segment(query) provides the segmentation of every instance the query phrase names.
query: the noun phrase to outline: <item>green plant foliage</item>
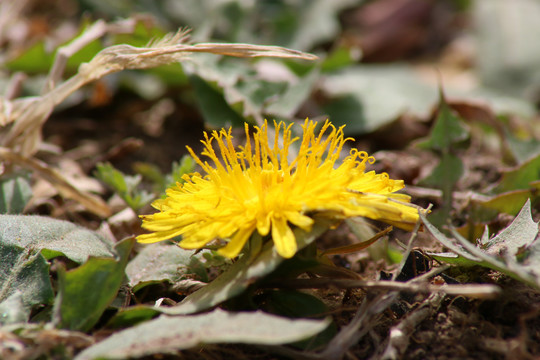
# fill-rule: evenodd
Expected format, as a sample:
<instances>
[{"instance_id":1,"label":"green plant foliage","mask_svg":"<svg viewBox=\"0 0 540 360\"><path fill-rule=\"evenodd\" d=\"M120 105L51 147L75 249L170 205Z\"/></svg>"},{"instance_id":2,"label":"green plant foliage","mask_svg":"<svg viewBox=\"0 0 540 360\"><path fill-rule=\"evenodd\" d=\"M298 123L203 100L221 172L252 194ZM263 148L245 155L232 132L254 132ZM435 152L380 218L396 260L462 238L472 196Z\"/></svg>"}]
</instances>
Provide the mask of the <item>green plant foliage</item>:
<instances>
[{"instance_id":1,"label":"green plant foliage","mask_svg":"<svg viewBox=\"0 0 540 360\"><path fill-rule=\"evenodd\" d=\"M497 186L493 190L493 192L498 194L514 190L527 189L532 188L531 184L540 180L540 155L539 155L521 164L516 168L503 173L501 180Z\"/></svg>"},{"instance_id":2,"label":"green plant foliage","mask_svg":"<svg viewBox=\"0 0 540 360\"><path fill-rule=\"evenodd\" d=\"M514 216L517 215L528 199L537 199L537 194L540 189L540 182L531 183L531 188L527 190L518 190L506 192L492 197L485 201L478 202L481 212L482 210L486 218L491 218L494 216L490 210L494 210L498 213L506 213Z\"/></svg>"},{"instance_id":3,"label":"green plant foliage","mask_svg":"<svg viewBox=\"0 0 540 360\"><path fill-rule=\"evenodd\" d=\"M222 59L206 54L199 54L185 64L186 71L190 74L191 83L195 92L197 103L207 123L214 127L233 126L242 126L245 120L262 119L267 115L271 118L285 118L290 119L297 111L313 90L319 75L319 70L315 68L299 77L297 81L267 80L261 75L253 71L253 66L234 59ZM269 60L265 60L266 64L279 68L285 72L290 72L283 64Z\"/></svg>"},{"instance_id":4,"label":"green plant foliage","mask_svg":"<svg viewBox=\"0 0 540 360\"><path fill-rule=\"evenodd\" d=\"M294 117L300 107L309 96L313 90L317 81L320 76L320 71L316 66L306 74L299 78L298 82L289 85L281 94L277 99L272 99L269 103L263 110L264 113L270 114L277 118L290 119Z\"/></svg>"},{"instance_id":5,"label":"green plant foliage","mask_svg":"<svg viewBox=\"0 0 540 360\"><path fill-rule=\"evenodd\" d=\"M179 162L175 161L172 165L172 169L170 174L167 174L166 178L167 184L167 188L178 183L184 183L184 180L181 178L186 174L194 172L196 164L194 159L189 155L184 155Z\"/></svg>"},{"instance_id":6,"label":"green plant foliage","mask_svg":"<svg viewBox=\"0 0 540 360\"><path fill-rule=\"evenodd\" d=\"M154 307L143 305L138 305L127 308L119 310L107 324L107 328L117 329L118 328L126 328L151 319L160 314L161 313L153 308Z\"/></svg>"},{"instance_id":7,"label":"green plant foliage","mask_svg":"<svg viewBox=\"0 0 540 360\"><path fill-rule=\"evenodd\" d=\"M455 254L430 254L438 260L462 266L468 266L479 265L496 270L536 288L540 290L540 242L537 237L539 230L538 223L532 220L530 201L527 201L521 211L509 226L496 236L490 238L487 228L481 238L474 245L453 229L452 234L455 239L449 239L427 220L424 214L420 214L421 218L427 230L442 244Z\"/></svg>"},{"instance_id":8,"label":"green plant foliage","mask_svg":"<svg viewBox=\"0 0 540 360\"><path fill-rule=\"evenodd\" d=\"M86 261L89 256L101 256L110 257L115 255L110 241L98 234L69 222L41 216L9 215L0 215L0 246L13 246L40 251L45 258L50 259L62 255L78 263L82 263Z\"/></svg>"},{"instance_id":9,"label":"green plant foliage","mask_svg":"<svg viewBox=\"0 0 540 360\"><path fill-rule=\"evenodd\" d=\"M8 298L0 302L0 325L13 324L18 323L22 323L27 322L30 314L30 308L24 304L23 293L19 290L15 290Z\"/></svg>"},{"instance_id":10,"label":"green plant foliage","mask_svg":"<svg viewBox=\"0 0 540 360\"><path fill-rule=\"evenodd\" d=\"M346 47L339 47L328 54L324 60L321 65L321 72L330 72L339 70L353 65L358 59L353 56L352 50Z\"/></svg>"},{"instance_id":11,"label":"green plant foliage","mask_svg":"<svg viewBox=\"0 0 540 360\"><path fill-rule=\"evenodd\" d=\"M28 315L32 306L39 304L46 304L51 303L54 296L52 286L49 277L49 265L43 256L39 253L39 249L29 247L26 249L16 245L0 242L0 307L4 312L0 312L0 322L10 322L24 315ZM22 301L23 307L19 307Z\"/></svg>"},{"instance_id":12,"label":"green plant foliage","mask_svg":"<svg viewBox=\"0 0 540 360\"><path fill-rule=\"evenodd\" d=\"M18 57L7 62L5 65L10 71L22 71L29 74L42 73L46 73L52 65L54 56L46 51L44 40L33 45Z\"/></svg>"},{"instance_id":13,"label":"green plant foliage","mask_svg":"<svg viewBox=\"0 0 540 360\"><path fill-rule=\"evenodd\" d=\"M222 93L218 90L210 85L198 75L191 75L189 79L195 93L198 106L205 120L205 122L214 127L231 126L241 126L244 120L239 114L232 109L224 98Z\"/></svg>"},{"instance_id":14,"label":"green plant foliage","mask_svg":"<svg viewBox=\"0 0 540 360\"><path fill-rule=\"evenodd\" d=\"M111 187L126 203L129 207L136 211L154 199L154 196L147 191L139 189L138 187L142 179L140 175L129 176L124 174L115 168L109 163L100 163L95 166L97 170L95 174L96 177Z\"/></svg>"},{"instance_id":15,"label":"green plant foliage","mask_svg":"<svg viewBox=\"0 0 540 360\"><path fill-rule=\"evenodd\" d=\"M438 225L446 223L452 208L453 191L456 184L463 174L464 170L462 160L454 153L469 136L468 130L457 116L453 114L446 101L441 88L440 95L440 101L438 114L428 139L418 144L419 148L429 149L440 155L440 161L429 176L421 180L422 185L438 188L443 191L443 203L441 208L430 215L433 222Z\"/></svg>"},{"instance_id":16,"label":"green plant foliage","mask_svg":"<svg viewBox=\"0 0 540 360\"><path fill-rule=\"evenodd\" d=\"M163 174L157 165L144 162L138 162L133 165L134 170L154 184L154 192L158 194L164 194L167 188L174 186L178 183L183 184L184 180L181 178L185 175L195 171L195 160L189 155L184 155L179 162L175 160L172 164L171 174Z\"/></svg>"},{"instance_id":17,"label":"green plant foliage","mask_svg":"<svg viewBox=\"0 0 540 360\"><path fill-rule=\"evenodd\" d=\"M438 115L428 139L418 145L420 148L429 149L443 153L451 152L453 148L459 145L469 138L469 131L464 125L461 119L456 116L449 107L441 90Z\"/></svg>"},{"instance_id":18,"label":"green plant foliage","mask_svg":"<svg viewBox=\"0 0 540 360\"><path fill-rule=\"evenodd\" d=\"M539 156L540 154L540 140L534 138L528 139L521 139L516 136L509 131L505 131L505 138L512 156L520 164L521 164Z\"/></svg>"},{"instance_id":19,"label":"green plant foliage","mask_svg":"<svg viewBox=\"0 0 540 360\"><path fill-rule=\"evenodd\" d=\"M129 285L136 291L145 286L153 283L167 281L173 284L181 280L195 276L202 281L208 281L206 270L200 259L204 253L197 253L193 250L186 250L181 248L176 245L161 243L145 246L142 250L135 258L130 261L126 268L126 273Z\"/></svg>"},{"instance_id":20,"label":"green plant foliage","mask_svg":"<svg viewBox=\"0 0 540 360\"><path fill-rule=\"evenodd\" d=\"M128 238L117 244L114 248L119 258L91 258L83 265L73 270L66 272L63 267L59 267L58 276L59 281L58 288L58 294L55 301L55 309L58 319L58 327L73 330L87 331L92 328L115 297L125 275L124 271L127 263L129 254L135 241L133 238Z\"/></svg>"},{"instance_id":21,"label":"green plant foliage","mask_svg":"<svg viewBox=\"0 0 540 360\"><path fill-rule=\"evenodd\" d=\"M285 259L280 256L275 250L271 242L265 245L259 254L253 258L245 254L223 273L206 286L189 295L181 302L177 305L169 308L161 307L157 309L169 315L190 314L195 313L210 308L234 297L240 294L256 281L273 272ZM307 233L298 228L294 230L298 248L301 249L311 243L328 228L329 224L325 224L322 220L315 223L311 232Z\"/></svg>"},{"instance_id":22,"label":"green plant foliage","mask_svg":"<svg viewBox=\"0 0 540 360\"><path fill-rule=\"evenodd\" d=\"M122 359L159 354L175 353L180 350L192 348L201 344L224 343L235 343L277 345L288 343L304 339L319 333L329 325L331 319L315 320L293 320L259 312L229 313L218 309L209 313L190 316L169 316L163 315L156 319L114 334L105 340L85 350L78 355L74 360L113 359Z\"/></svg>"},{"instance_id":23,"label":"green plant foliage","mask_svg":"<svg viewBox=\"0 0 540 360\"><path fill-rule=\"evenodd\" d=\"M483 201L476 201L480 209L484 211L484 217L488 218L490 214L490 210L516 216L525 202L530 199L534 202L538 199L538 192L540 189L540 154L524 162L512 169L502 173L501 179L497 185L492 188L490 192L496 194Z\"/></svg>"},{"instance_id":24,"label":"green plant foliage","mask_svg":"<svg viewBox=\"0 0 540 360\"><path fill-rule=\"evenodd\" d=\"M298 291L288 290L277 290L267 292L263 294L264 299L263 310L267 311L274 314L285 316L291 318L317 318L328 311L327 306L318 298L310 294ZM303 340L292 345L305 349L312 349L327 343L336 335L336 325L333 323L323 331L319 333L314 338Z\"/></svg>"},{"instance_id":25,"label":"green plant foliage","mask_svg":"<svg viewBox=\"0 0 540 360\"><path fill-rule=\"evenodd\" d=\"M289 47L301 50L308 50L318 44L334 39L340 30L340 26L337 15L340 11L355 4L355 0L336 0L332 1L320 0L295 2L291 1L262 1L252 2L240 1L187 0L179 2L173 2L175 6L170 6L165 13L176 21L194 28L193 37L200 41L206 41L210 38L234 42L272 44ZM264 27L259 26L264 23Z\"/></svg>"},{"instance_id":26,"label":"green plant foliage","mask_svg":"<svg viewBox=\"0 0 540 360\"><path fill-rule=\"evenodd\" d=\"M23 212L24 208L32 196L32 190L30 185L28 176L25 174L14 174L0 177L0 214L18 214Z\"/></svg>"},{"instance_id":27,"label":"green plant foliage","mask_svg":"<svg viewBox=\"0 0 540 360\"><path fill-rule=\"evenodd\" d=\"M351 66L331 74L327 74L322 81L321 88L330 100L323 108L335 125L347 125L344 130L349 135L364 134L375 130L391 122L406 112L421 115L427 115L431 107L436 101L436 90L423 83L412 73L410 68L400 65L363 65L361 66Z\"/></svg>"}]
</instances>

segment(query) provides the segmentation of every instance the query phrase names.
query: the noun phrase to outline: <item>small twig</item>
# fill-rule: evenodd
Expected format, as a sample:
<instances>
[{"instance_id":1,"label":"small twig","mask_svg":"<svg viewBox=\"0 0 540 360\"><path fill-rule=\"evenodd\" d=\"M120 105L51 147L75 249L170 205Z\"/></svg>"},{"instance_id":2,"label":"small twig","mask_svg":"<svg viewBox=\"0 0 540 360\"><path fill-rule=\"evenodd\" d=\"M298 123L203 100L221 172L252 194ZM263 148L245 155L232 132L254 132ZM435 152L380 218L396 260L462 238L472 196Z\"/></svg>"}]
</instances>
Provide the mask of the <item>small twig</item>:
<instances>
[{"instance_id":1,"label":"small twig","mask_svg":"<svg viewBox=\"0 0 540 360\"><path fill-rule=\"evenodd\" d=\"M350 245L339 247L328 249L322 252L321 256L325 255L329 255L346 254L357 252L366 248L393 230L393 226L389 226L389 227L379 232L369 239L368 240Z\"/></svg>"},{"instance_id":2,"label":"small twig","mask_svg":"<svg viewBox=\"0 0 540 360\"><path fill-rule=\"evenodd\" d=\"M20 93L24 82L27 78L26 74L22 72L15 72L11 77L7 86L5 90L5 97L4 101L8 102L16 98Z\"/></svg>"},{"instance_id":3,"label":"small twig","mask_svg":"<svg viewBox=\"0 0 540 360\"><path fill-rule=\"evenodd\" d=\"M437 285L422 283L387 281L378 281L347 279L317 278L311 279L293 279L281 280L275 283L271 282L265 286L270 287L290 289L305 289L336 288L343 289L364 288L402 292L421 293L431 293L440 292L454 296L462 296L483 299L492 299L498 296L502 292L498 286L489 284L451 284Z\"/></svg>"},{"instance_id":4,"label":"small twig","mask_svg":"<svg viewBox=\"0 0 540 360\"><path fill-rule=\"evenodd\" d=\"M49 73L42 92L42 95L51 91L61 79L66 65L69 58L90 43L102 37L108 33L112 33L116 34L121 33L132 33L136 25L137 19L133 18L122 20L108 25L104 20L98 20L87 29L79 36L71 41L66 45L60 47L56 53L52 68Z\"/></svg>"},{"instance_id":5,"label":"small twig","mask_svg":"<svg viewBox=\"0 0 540 360\"><path fill-rule=\"evenodd\" d=\"M417 236L419 230L422 223L419 218L416 223L414 228L411 234L401 261L399 265L396 269L392 277L392 280L395 280L402 270L405 265L406 261L410 254L412 250L412 245ZM431 210L432 204L430 204L427 209L418 209L418 213L420 217L425 213L429 212Z\"/></svg>"},{"instance_id":6,"label":"small twig","mask_svg":"<svg viewBox=\"0 0 540 360\"><path fill-rule=\"evenodd\" d=\"M421 198L439 200L443 199L443 191L438 189L429 188L407 185L406 189L408 194L416 198ZM453 198L460 201L469 201L484 202L488 201L492 197L471 191L453 191Z\"/></svg>"},{"instance_id":7,"label":"small twig","mask_svg":"<svg viewBox=\"0 0 540 360\"><path fill-rule=\"evenodd\" d=\"M405 352L409 345L411 335L421 322L422 322L438 309L444 297L441 293L434 293L424 301L413 311L409 314L395 326L390 329L387 346L380 357L374 357L373 359L391 360L400 358Z\"/></svg>"}]
</instances>

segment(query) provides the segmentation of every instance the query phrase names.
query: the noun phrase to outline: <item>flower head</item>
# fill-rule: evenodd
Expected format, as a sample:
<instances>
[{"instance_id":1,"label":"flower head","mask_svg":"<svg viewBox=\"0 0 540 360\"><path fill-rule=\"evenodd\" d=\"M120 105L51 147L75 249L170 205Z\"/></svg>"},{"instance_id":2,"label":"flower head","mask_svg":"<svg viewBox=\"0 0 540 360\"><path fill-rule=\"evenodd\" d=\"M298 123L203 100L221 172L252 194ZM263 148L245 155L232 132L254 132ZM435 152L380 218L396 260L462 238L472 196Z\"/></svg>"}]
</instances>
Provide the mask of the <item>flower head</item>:
<instances>
[{"instance_id":1,"label":"flower head","mask_svg":"<svg viewBox=\"0 0 540 360\"><path fill-rule=\"evenodd\" d=\"M336 128L327 120L319 132L315 134L316 122L306 120L303 125L303 135L301 139L292 136L291 125L286 126L283 122L275 123L273 142L269 143L267 123L250 134L249 127L245 124L246 143L237 150L233 147L231 130L213 131L210 137L205 131L204 148L201 154L213 163L201 159L188 147L189 151L206 175L195 173L184 176L185 183L168 189L166 198L157 200L151 205L160 212L143 216L143 227L153 232L138 236L138 242L153 243L181 235L180 247L191 249L201 248L215 239L228 239L228 244L220 249L220 253L228 257L236 257L255 230L262 236L270 234L277 252L286 259L292 257L297 250L297 243L291 227L296 226L308 232L314 222L312 216L316 214L337 219L360 216L381 221L411 230L418 218L418 210L409 204L410 197L396 192L404 187L403 180L391 180L386 173L377 174L373 171L366 172L366 163L373 163L375 159L364 152L353 149L342 162L339 157L345 143L352 139L344 137L342 127ZM291 145L298 141L299 149L294 157ZM218 152L214 148L214 141Z\"/></svg>"}]
</instances>

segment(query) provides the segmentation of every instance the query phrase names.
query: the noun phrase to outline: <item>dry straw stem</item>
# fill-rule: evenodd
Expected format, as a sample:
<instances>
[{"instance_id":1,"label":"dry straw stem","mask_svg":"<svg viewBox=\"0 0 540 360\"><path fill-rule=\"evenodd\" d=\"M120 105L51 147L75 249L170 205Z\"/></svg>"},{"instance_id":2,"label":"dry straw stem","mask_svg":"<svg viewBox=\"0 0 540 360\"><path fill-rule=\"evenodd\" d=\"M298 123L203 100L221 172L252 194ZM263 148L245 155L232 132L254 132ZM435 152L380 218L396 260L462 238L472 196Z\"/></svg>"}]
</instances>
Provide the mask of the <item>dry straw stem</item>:
<instances>
[{"instance_id":1,"label":"dry straw stem","mask_svg":"<svg viewBox=\"0 0 540 360\"><path fill-rule=\"evenodd\" d=\"M99 197L95 195L81 191L71 184L62 176L56 171L43 162L37 159L24 157L6 148L0 148L0 159L6 162L10 162L32 171L40 177L54 185L61 195L65 197L76 201L97 215L104 217L112 215L111 210L107 204Z\"/></svg>"},{"instance_id":2,"label":"dry straw stem","mask_svg":"<svg viewBox=\"0 0 540 360\"><path fill-rule=\"evenodd\" d=\"M451 284L437 285L422 283L387 281L370 281L350 279L316 278L311 279L298 279L282 280L275 286L281 288L305 289L324 288L335 288L346 289L359 288L416 293L430 293L441 292L448 295L484 299L492 299L497 297L501 293L501 289L497 286L489 284ZM273 286L271 282L268 286Z\"/></svg>"},{"instance_id":3,"label":"dry straw stem","mask_svg":"<svg viewBox=\"0 0 540 360\"><path fill-rule=\"evenodd\" d=\"M169 64L186 59L190 53L200 52L239 57L274 57L313 60L317 58L313 55L285 48L273 46L261 46L248 44L204 43L191 45L186 43L188 30L181 30L145 47L136 47L124 44L107 47L101 51L89 62L81 64L76 74L64 82L60 81L68 58L87 44L109 33L125 33L133 30L136 19L129 19L110 24L99 20L70 43L59 49L41 96L13 99L9 97L0 97L0 147L9 149L9 153L4 150L0 154L0 161L18 164L21 159L29 160L40 149L42 128L55 107L80 88L109 74L128 69L146 69ZM47 178L54 186L61 188L68 182L59 175ZM102 213L97 209L88 209L97 213ZM15 157L11 154L18 154L22 158Z\"/></svg>"}]
</instances>

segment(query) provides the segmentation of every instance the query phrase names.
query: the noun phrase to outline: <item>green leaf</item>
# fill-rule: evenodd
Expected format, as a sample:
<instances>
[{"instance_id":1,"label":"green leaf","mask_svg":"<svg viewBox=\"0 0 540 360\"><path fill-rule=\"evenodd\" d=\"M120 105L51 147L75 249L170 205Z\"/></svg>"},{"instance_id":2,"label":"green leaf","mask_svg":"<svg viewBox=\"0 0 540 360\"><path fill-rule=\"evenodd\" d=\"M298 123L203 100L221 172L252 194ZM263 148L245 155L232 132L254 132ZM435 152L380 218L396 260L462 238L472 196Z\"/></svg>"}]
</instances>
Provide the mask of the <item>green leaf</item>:
<instances>
[{"instance_id":1,"label":"green leaf","mask_svg":"<svg viewBox=\"0 0 540 360\"><path fill-rule=\"evenodd\" d=\"M58 48L54 52L46 52L45 40L42 40L37 43L25 51L19 56L6 64L7 68L13 71L21 71L27 73L46 73L53 64ZM75 72L81 63L91 60L103 47L100 40L94 40L87 44L67 59L66 68L67 72ZM80 35L92 24L88 22L83 22L76 37ZM72 39L60 46L66 45L74 39Z\"/></svg>"},{"instance_id":2,"label":"green leaf","mask_svg":"<svg viewBox=\"0 0 540 360\"><path fill-rule=\"evenodd\" d=\"M321 68L322 72L328 72L340 70L352 65L359 60L359 56L354 56L353 52L356 51L360 54L360 49L353 49L345 47L339 47L328 54L322 63Z\"/></svg>"},{"instance_id":3,"label":"green leaf","mask_svg":"<svg viewBox=\"0 0 540 360\"><path fill-rule=\"evenodd\" d=\"M136 162L133 166L134 170L150 181L154 184L154 192L161 194L165 193L166 189L176 185L176 183L184 184L183 175L194 172L196 164L193 158L189 155L184 155L179 162L175 160L172 164L171 173L163 175L158 165L145 162Z\"/></svg>"},{"instance_id":4,"label":"green leaf","mask_svg":"<svg viewBox=\"0 0 540 360\"><path fill-rule=\"evenodd\" d=\"M377 129L389 123L405 113L410 113L422 116L427 116L437 99L436 90L420 81L414 74L411 68L401 65L361 65L347 68L335 73L326 75L321 82L321 89L330 99L324 109L336 126L347 125L344 130L349 135L368 133Z\"/></svg>"},{"instance_id":5,"label":"green leaf","mask_svg":"<svg viewBox=\"0 0 540 360\"><path fill-rule=\"evenodd\" d=\"M515 257L523 250L530 246L535 240L539 230L538 227L538 223L533 221L531 211L531 206L530 201L527 201L520 212L510 225L493 238L490 239L486 232L481 240L480 238L479 244L485 252L493 256L502 256L509 255ZM537 272L540 274L540 267Z\"/></svg>"},{"instance_id":6,"label":"green leaf","mask_svg":"<svg viewBox=\"0 0 540 360\"><path fill-rule=\"evenodd\" d=\"M120 171L116 169L109 163L98 163L96 166L96 177L111 187L126 203L129 207L136 211L151 201L154 197L153 195L143 190L138 189L141 179L141 175L129 176L124 174Z\"/></svg>"},{"instance_id":7,"label":"green leaf","mask_svg":"<svg viewBox=\"0 0 540 360\"><path fill-rule=\"evenodd\" d=\"M418 145L422 148L436 150L443 152L448 152L451 148L469 138L469 133L460 119L455 115L453 113L447 104L442 93L441 92L439 110L437 118L429 136L428 140Z\"/></svg>"},{"instance_id":8,"label":"green leaf","mask_svg":"<svg viewBox=\"0 0 540 360\"><path fill-rule=\"evenodd\" d=\"M105 340L85 350L78 355L74 360L113 359L123 359L146 356L157 354L174 354L180 350L192 348L201 344L224 343L235 343L277 345L298 341L314 335L325 329L330 324L330 319L318 320L293 320L259 312L229 313L218 309L209 313L189 316L169 316L163 315L156 319L114 334Z\"/></svg>"},{"instance_id":9,"label":"green leaf","mask_svg":"<svg viewBox=\"0 0 540 360\"><path fill-rule=\"evenodd\" d=\"M307 293L291 290L276 290L274 291L269 291L263 294L264 299L263 306L263 310L267 311L274 314L294 318L319 318L328 311L328 307L317 297ZM305 349L312 349L327 343L335 336L336 331L336 327L333 322L331 325L311 339L307 339L293 344L293 346Z\"/></svg>"},{"instance_id":10,"label":"green leaf","mask_svg":"<svg viewBox=\"0 0 540 360\"><path fill-rule=\"evenodd\" d=\"M303 292L290 290L277 290L266 292L264 296L266 300L264 310L272 313L289 317L311 317L325 313L328 309L324 303L321 300L314 296Z\"/></svg>"},{"instance_id":11,"label":"green leaf","mask_svg":"<svg viewBox=\"0 0 540 360\"><path fill-rule=\"evenodd\" d=\"M340 25L338 19L338 14L343 10L356 4L354 0L335 0L331 1L323 0L315 0L304 2L261 2L260 9L260 16L266 16L273 26L265 30L273 34L273 39L267 39L273 43L301 50L309 50L314 46L326 41L330 41L336 37L340 30ZM275 15L269 17L267 13ZM275 8L281 5L281 8Z\"/></svg>"},{"instance_id":12,"label":"green leaf","mask_svg":"<svg viewBox=\"0 0 540 360\"><path fill-rule=\"evenodd\" d=\"M453 204L452 198L455 185L464 173L464 167L460 158L448 152L444 152L439 162L430 175L419 182L421 185L425 185L429 187L440 188L443 192L442 207L432 212L429 217L436 225L442 225L448 222Z\"/></svg>"},{"instance_id":13,"label":"green leaf","mask_svg":"<svg viewBox=\"0 0 540 360\"><path fill-rule=\"evenodd\" d=\"M441 189L444 193L448 193L452 191L456 183L461 177L463 175L464 169L463 164L460 158L452 154L446 153L442 157L438 165L437 165L429 176L421 180L421 184L424 185Z\"/></svg>"},{"instance_id":14,"label":"green leaf","mask_svg":"<svg viewBox=\"0 0 540 360\"><path fill-rule=\"evenodd\" d=\"M115 249L118 254L118 259L106 258L91 258L83 265L73 270L67 272L59 266L58 277L59 282L58 289L58 295L55 301L55 311L59 318L58 327L74 330L87 331L95 325L107 307L114 299L125 275L124 270L126 266L129 254L135 241L133 237L116 244Z\"/></svg>"},{"instance_id":15,"label":"green leaf","mask_svg":"<svg viewBox=\"0 0 540 360\"><path fill-rule=\"evenodd\" d=\"M184 155L179 162L173 162L172 167L171 174L166 177L168 183L167 187L171 187L177 183L184 183L184 180L181 178L186 174L191 173L195 171L196 164L194 159L189 155Z\"/></svg>"},{"instance_id":16,"label":"green leaf","mask_svg":"<svg viewBox=\"0 0 540 360\"><path fill-rule=\"evenodd\" d=\"M268 79L253 70L253 66L242 60L227 58L221 59L204 54L193 56L190 62L183 64L190 77L199 107L207 122L213 127L240 126L247 120L258 119L262 120L265 113L288 118L294 114L310 94L318 76L318 70L314 70L302 77L294 84L284 81ZM284 66L276 61L266 60L264 64L272 64L276 66ZM261 65L260 69L263 74L265 68Z\"/></svg>"},{"instance_id":17,"label":"green leaf","mask_svg":"<svg viewBox=\"0 0 540 360\"><path fill-rule=\"evenodd\" d=\"M52 65L54 57L52 53L45 51L45 41L41 41L27 49L16 58L9 61L5 64L6 68L11 71L21 71L28 74L37 73L46 73Z\"/></svg>"},{"instance_id":18,"label":"green leaf","mask_svg":"<svg viewBox=\"0 0 540 360\"><path fill-rule=\"evenodd\" d=\"M184 300L174 307L159 307L158 310L170 315L189 314L199 312L215 306L240 294L258 279L260 279L274 271L285 259L278 254L273 247L273 243L269 242L263 248L261 252L254 259L245 255L238 260L227 270L206 286L187 296ZM312 232L307 233L298 228L294 231L299 250L311 243L328 228L329 224L320 221L313 226Z\"/></svg>"},{"instance_id":19,"label":"green leaf","mask_svg":"<svg viewBox=\"0 0 540 360\"><path fill-rule=\"evenodd\" d=\"M535 138L525 139L521 139L516 136L509 131L505 131L505 139L509 147L511 153L515 160L520 164L527 161L537 157L540 155L540 140Z\"/></svg>"},{"instance_id":20,"label":"green leaf","mask_svg":"<svg viewBox=\"0 0 540 360\"><path fill-rule=\"evenodd\" d=\"M220 91L210 85L203 79L200 76L194 75L189 76L190 82L195 92L197 103L199 108L202 113L206 123L214 127L239 126L243 124L244 120L240 115L231 108Z\"/></svg>"},{"instance_id":21,"label":"green leaf","mask_svg":"<svg viewBox=\"0 0 540 360\"><path fill-rule=\"evenodd\" d=\"M540 155L537 156L523 163L514 169L504 172L500 182L493 190L493 192L498 194L514 190L527 189L531 189L531 183L540 180Z\"/></svg>"},{"instance_id":22,"label":"green leaf","mask_svg":"<svg viewBox=\"0 0 540 360\"><path fill-rule=\"evenodd\" d=\"M173 284L179 281L188 278L192 278L195 274L201 281L207 281L207 276L205 268L199 259L203 256L203 252L196 254L195 250L186 250L171 244L154 244L145 246L139 254L134 259L130 261L126 268L126 273L129 285L136 291L147 285L158 282L167 281Z\"/></svg>"},{"instance_id":23,"label":"green leaf","mask_svg":"<svg viewBox=\"0 0 540 360\"><path fill-rule=\"evenodd\" d=\"M482 214L481 212L482 218L487 220L492 219L498 213L504 213L516 216L520 211L525 203L530 199L536 199L538 196L538 192L540 189L540 182L536 182L529 190L518 190L502 193L489 198L484 201L478 201L477 203L481 208Z\"/></svg>"},{"instance_id":24,"label":"green leaf","mask_svg":"<svg viewBox=\"0 0 540 360\"><path fill-rule=\"evenodd\" d=\"M537 41L537 35L540 31L540 24L537 20L540 16L540 3L536 1L522 0L509 1L499 0L491 1L475 1L471 13L475 21L477 52L482 55L477 58L477 67L481 82L501 92L514 95L519 97L532 96L531 89L537 89L539 82L540 70L538 66L540 59L540 47L536 45Z\"/></svg>"},{"instance_id":25,"label":"green leaf","mask_svg":"<svg viewBox=\"0 0 540 360\"><path fill-rule=\"evenodd\" d=\"M15 306L17 299L12 297L16 293L20 293L20 300L24 305L24 307L28 312L33 305L51 303L54 296L49 277L49 265L43 256L39 253L39 249L29 246L25 248L12 244L7 244L0 241L0 308L10 308L7 304L11 303ZM14 314L2 312L0 316L10 318L14 316L18 318L20 314Z\"/></svg>"},{"instance_id":26,"label":"green leaf","mask_svg":"<svg viewBox=\"0 0 540 360\"><path fill-rule=\"evenodd\" d=\"M5 245L16 246L41 250L44 257L50 259L63 254L70 259L78 263L85 262L89 256L114 256L112 248L111 242L97 233L75 225L69 222L41 216L11 215L0 215L0 245Z\"/></svg>"},{"instance_id":27,"label":"green leaf","mask_svg":"<svg viewBox=\"0 0 540 360\"><path fill-rule=\"evenodd\" d=\"M320 76L320 69L315 68L308 73L300 78L296 83L288 85L286 90L276 97L276 99L265 108L263 112L286 119L292 119L299 109L312 92L315 85Z\"/></svg>"},{"instance_id":28,"label":"green leaf","mask_svg":"<svg viewBox=\"0 0 540 360\"><path fill-rule=\"evenodd\" d=\"M32 192L28 176L25 174L12 174L12 175L0 177L0 214L18 214L23 212L24 208L32 196Z\"/></svg>"},{"instance_id":29,"label":"green leaf","mask_svg":"<svg viewBox=\"0 0 540 360\"><path fill-rule=\"evenodd\" d=\"M119 310L107 324L107 328L117 329L118 328L124 328L132 326L137 324L143 322L150 320L156 316L160 314L157 310L150 306L142 305L135 306Z\"/></svg>"}]
</instances>

